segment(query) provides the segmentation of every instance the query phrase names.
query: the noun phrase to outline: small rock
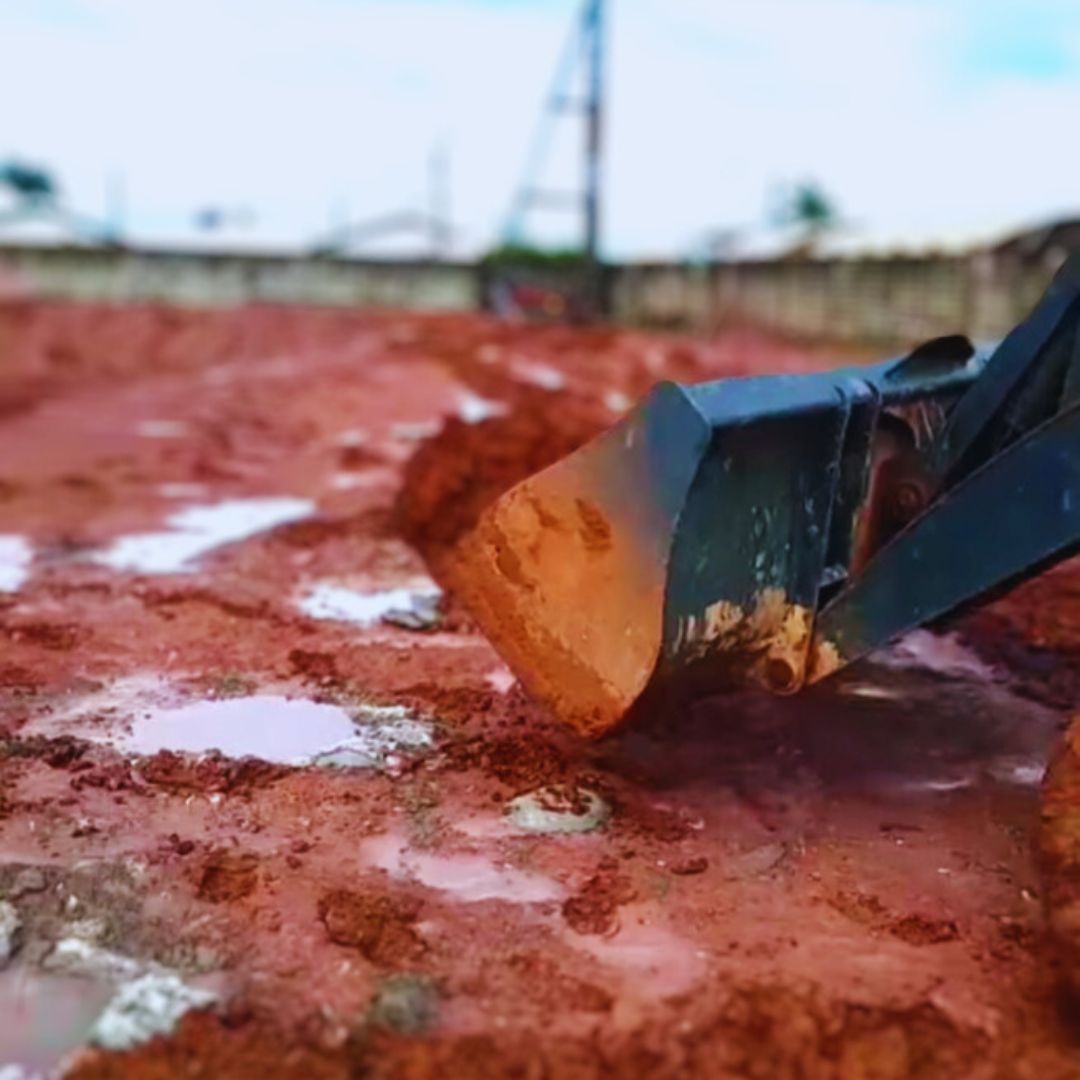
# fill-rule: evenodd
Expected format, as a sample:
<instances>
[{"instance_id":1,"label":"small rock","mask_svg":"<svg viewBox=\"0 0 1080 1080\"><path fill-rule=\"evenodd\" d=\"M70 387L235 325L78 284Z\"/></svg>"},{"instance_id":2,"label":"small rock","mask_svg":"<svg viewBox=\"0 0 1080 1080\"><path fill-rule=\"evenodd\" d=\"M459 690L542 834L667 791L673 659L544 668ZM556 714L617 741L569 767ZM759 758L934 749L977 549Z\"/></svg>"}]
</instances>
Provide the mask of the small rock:
<instances>
[{"instance_id":1,"label":"small rock","mask_svg":"<svg viewBox=\"0 0 1080 1080\"><path fill-rule=\"evenodd\" d=\"M724 866L725 877L740 878L751 877L768 872L778 865L786 857L787 849L783 843L771 842L733 856L725 861Z\"/></svg>"},{"instance_id":2,"label":"small rock","mask_svg":"<svg viewBox=\"0 0 1080 1080\"><path fill-rule=\"evenodd\" d=\"M216 1002L217 996L210 991L187 986L173 973L150 973L142 976L120 987L91 1029L90 1042L105 1049L121 1051L130 1049L159 1034L167 1034L186 1013L195 1009L208 1008Z\"/></svg>"},{"instance_id":3,"label":"small rock","mask_svg":"<svg viewBox=\"0 0 1080 1080\"><path fill-rule=\"evenodd\" d=\"M0 901L0 970L6 967L17 951L21 943L22 925L16 908L10 903L6 901Z\"/></svg>"},{"instance_id":4,"label":"small rock","mask_svg":"<svg viewBox=\"0 0 1080 1080\"><path fill-rule=\"evenodd\" d=\"M683 859L672 864L669 871L673 874L683 876L689 876L703 873L708 867L708 859L702 856Z\"/></svg>"},{"instance_id":5,"label":"small rock","mask_svg":"<svg viewBox=\"0 0 1080 1080\"><path fill-rule=\"evenodd\" d=\"M367 1019L372 1025L392 1030L407 1035L420 1035L431 1029L437 1017L438 1007L438 992L429 978L418 975L405 974L390 977L382 982L368 1011Z\"/></svg>"},{"instance_id":6,"label":"small rock","mask_svg":"<svg viewBox=\"0 0 1080 1080\"><path fill-rule=\"evenodd\" d=\"M525 832L565 834L590 832L600 827L610 818L610 807L599 795L589 789L560 786L550 786L540 788L511 800L505 812L515 826Z\"/></svg>"},{"instance_id":7,"label":"small rock","mask_svg":"<svg viewBox=\"0 0 1080 1080\"><path fill-rule=\"evenodd\" d=\"M408 607L393 608L382 615L382 621L402 628L419 631L429 631L435 629L441 620L441 593L423 593L418 592L410 594Z\"/></svg>"},{"instance_id":8,"label":"small rock","mask_svg":"<svg viewBox=\"0 0 1080 1080\"><path fill-rule=\"evenodd\" d=\"M12 899L17 899L24 895L42 892L47 888L47 879L42 870L36 867L26 867L16 874L8 891L7 895Z\"/></svg>"},{"instance_id":9,"label":"small rock","mask_svg":"<svg viewBox=\"0 0 1080 1080\"><path fill-rule=\"evenodd\" d=\"M310 764L325 767L392 769L400 764L402 756L418 756L434 747L434 739L430 725L417 718L403 706L364 705L354 710L355 734L337 745L311 757Z\"/></svg>"}]
</instances>

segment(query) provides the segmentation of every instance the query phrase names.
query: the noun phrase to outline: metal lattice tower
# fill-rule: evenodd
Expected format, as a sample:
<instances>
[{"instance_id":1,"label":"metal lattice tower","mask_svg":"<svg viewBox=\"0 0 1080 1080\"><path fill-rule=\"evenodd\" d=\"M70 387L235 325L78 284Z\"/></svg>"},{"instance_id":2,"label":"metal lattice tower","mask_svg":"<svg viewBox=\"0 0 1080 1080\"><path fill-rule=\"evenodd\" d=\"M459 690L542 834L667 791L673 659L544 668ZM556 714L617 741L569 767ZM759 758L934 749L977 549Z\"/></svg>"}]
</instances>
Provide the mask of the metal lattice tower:
<instances>
[{"instance_id":1,"label":"metal lattice tower","mask_svg":"<svg viewBox=\"0 0 1080 1080\"><path fill-rule=\"evenodd\" d=\"M520 242L527 212L539 206L576 212L581 218L581 246L586 266L590 305L599 306L602 268L600 249L603 196L602 154L604 117L606 0L585 0L559 64L532 143L521 182L514 197L503 231L504 241ZM584 127L582 187L577 191L555 191L539 186L538 179L544 164L555 120L568 116L580 118ZM576 76L582 76L583 92L571 93L571 87Z\"/></svg>"}]
</instances>

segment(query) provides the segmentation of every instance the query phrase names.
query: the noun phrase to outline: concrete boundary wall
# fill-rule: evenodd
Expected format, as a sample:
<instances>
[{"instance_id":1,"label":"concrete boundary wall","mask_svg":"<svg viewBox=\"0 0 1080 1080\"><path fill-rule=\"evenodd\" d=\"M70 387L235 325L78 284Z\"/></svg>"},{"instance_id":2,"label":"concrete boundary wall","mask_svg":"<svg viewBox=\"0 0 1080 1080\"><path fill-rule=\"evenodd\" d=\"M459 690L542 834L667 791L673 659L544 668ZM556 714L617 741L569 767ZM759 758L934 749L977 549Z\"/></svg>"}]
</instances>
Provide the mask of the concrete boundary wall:
<instances>
[{"instance_id":1,"label":"concrete boundary wall","mask_svg":"<svg viewBox=\"0 0 1080 1080\"><path fill-rule=\"evenodd\" d=\"M472 264L426 261L368 261L286 255L210 254L170 251L25 246L0 248L0 295L23 295L105 302L157 301L203 306L230 305L255 302L387 307L404 309L469 310L479 306L478 274Z\"/></svg>"},{"instance_id":2,"label":"concrete boundary wall","mask_svg":"<svg viewBox=\"0 0 1080 1080\"><path fill-rule=\"evenodd\" d=\"M1000 337L1028 312L1057 266L982 253L963 257L807 259L692 265L649 263L609 265L607 285L612 317L624 323L710 332L732 322L749 322L803 339L892 344L913 342L944 333L963 332L981 341ZM477 264L457 262L356 260L284 254L206 254L176 251L58 247L0 246L0 297L25 295L109 302L156 301L205 306L258 302L356 306L425 310L471 310L483 305L483 275Z\"/></svg>"},{"instance_id":3,"label":"concrete boundary wall","mask_svg":"<svg viewBox=\"0 0 1080 1080\"><path fill-rule=\"evenodd\" d=\"M942 334L962 332L977 340L998 339L1030 311L1059 264L1029 263L983 253L960 257L794 260L714 264L700 267L633 263L612 269L610 292L615 318L644 325L713 329L732 322L748 322L804 339L892 343L917 341Z\"/></svg>"}]
</instances>

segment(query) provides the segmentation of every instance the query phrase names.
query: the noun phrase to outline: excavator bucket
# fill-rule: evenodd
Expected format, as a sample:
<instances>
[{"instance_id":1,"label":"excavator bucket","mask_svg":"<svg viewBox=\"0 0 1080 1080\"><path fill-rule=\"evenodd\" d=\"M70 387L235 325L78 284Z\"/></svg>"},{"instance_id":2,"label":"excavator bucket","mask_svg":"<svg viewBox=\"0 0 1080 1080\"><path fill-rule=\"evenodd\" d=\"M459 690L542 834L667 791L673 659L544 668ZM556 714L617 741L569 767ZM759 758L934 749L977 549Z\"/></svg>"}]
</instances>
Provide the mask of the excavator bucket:
<instances>
[{"instance_id":1,"label":"excavator bucket","mask_svg":"<svg viewBox=\"0 0 1080 1080\"><path fill-rule=\"evenodd\" d=\"M1029 427L1072 409L1080 368L1075 319L1080 272L1064 273L1036 313L993 353L975 351L964 337L938 338L898 361L807 375L740 378L693 386L662 383L627 418L571 456L518 485L490 507L456 551L451 583L526 689L586 735L601 735L659 696L756 684L781 695L797 692L926 615L940 615L935 588L955 606L1068 546L1080 533L1072 518L1053 522L1054 543L998 559L989 580L956 542L975 528L991 528L1000 510L984 471ZM922 578L923 610L906 603L903 585L888 578L890 560ZM952 565L972 568L938 588L926 559L932 543ZM931 526L937 511L963 522L946 536ZM1038 467L1038 442L1012 470ZM865 602L859 586L867 569L872 587ZM1072 474L1058 468L1060 486L1072 484Z\"/></svg>"}]
</instances>

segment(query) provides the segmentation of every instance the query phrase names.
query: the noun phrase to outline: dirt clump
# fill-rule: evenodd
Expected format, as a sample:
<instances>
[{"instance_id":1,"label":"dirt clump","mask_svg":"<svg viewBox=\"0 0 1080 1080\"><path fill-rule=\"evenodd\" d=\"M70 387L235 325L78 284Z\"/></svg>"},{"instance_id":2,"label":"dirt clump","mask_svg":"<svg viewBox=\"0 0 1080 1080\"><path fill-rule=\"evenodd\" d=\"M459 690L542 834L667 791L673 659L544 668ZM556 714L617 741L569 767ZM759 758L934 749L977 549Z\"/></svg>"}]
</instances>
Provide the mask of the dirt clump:
<instances>
[{"instance_id":1,"label":"dirt clump","mask_svg":"<svg viewBox=\"0 0 1080 1080\"><path fill-rule=\"evenodd\" d=\"M415 959L425 951L424 942L415 926L421 907L420 902L407 898L341 889L324 893L318 904L318 913L329 938L337 944L357 949L368 959L379 965L389 966Z\"/></svg>"},{"instance_id":2,"label":"dirt clump","mask_svg":"<svg viewBox=\"0 0 1080 1080\"><path fill-rule=\"evenodd\" d=\"M569 394L536 391L522 396L516 408L505 416L490 417L472 425L456 418L448 419L439 433L424 442L405 467L404 480L395 508L395 519L404 538L418 548L437 572L448 549L475 526L484 508L514 485L571 453L610 425L611 417L595 404Z\"/></svg>"},{"instance_id":3,"label":"dirt clump","mask_svg":"<svg viewBox=\"0 0 1080 1080\"><path fill-rule=\"evenodd\" d=\"M197 894L200 899L213 903L229 903L248 898L256 889L259 882L259 865L257 857L251 854L217 850L211 852L200 868L197 886Z\"/></svg>"},{"instance_id":4,"label":"dirt clump","mask_svg":"<svg viewBox=\"0 0 1080 1080\"><path fill-rule=\"evenodd\" d=\"M1038 838L1038 853L1043 882L1043 901L1048 930L1063 976L1075 993L1080 994L1080 717L1076 717L1065 736L1043 780L1041 816Z\"/></svg>"},{"instance_id":5,"label":"dirt clump","mask_svg":"<svg viewBox=\"0 0 1080 1080\"><path fill-rule=\"evenodd\" d=\"M322 651L294 648L288 654L289 665L293 673L324 685L335 685L342 682L335 655Z\"/></svg>"},{"instance_id":6,"label":"dirt clump","mask_svg":"<svg viewBox=\"0 0 1080 1080\"><path fill-rule=\"evenodd\" d=\"M451 767L460 769L477 768L510 788L515 795L543 786L549 786L568 780L572 771L571 762L564 750L554 742L537 733L524 732L512 738L470 737L461 739L449 746L446 751L447 760Z\"/></svg>"},{"instance_id":7,"label":"dirt clump","mask_svg":"<svg viewBox=\"0 0 1080 1080\"><path fill-rule=\"evenodd\" d=\"M567 899L562 906L562 915L569 926L578 934L607 934L616 928L619 907L635 898L635 891L629 878L619 872L619 862L613 858L604 858L595 872L575 895Z\"/></svg>"},{"instance_id":8,"label":"dirt clump","mask_svg":"<svg viewBox=\"0 0 1080 1080\"><path fill-rule=\"evenodd\" d=\"M216 752L195 756L166 750L158 752L141 763L139 771L141 778L151 785L175 792L204 792L237 794L265 786L289 774L289 768L252 757L233 759Z\"/></svg>"},{"instance_id":9,"label":"dirt clump","mask_svg":"<svg viewBox=\"0 0 1080 1080\"><path fill-rule=\"evenodd\" d=\"M349 1071L342 1055L297 1038L297 1033L263 1018L236 1019L206 1011L187 1014L167 1038L156 1038L121 1055L91 1051L82 1053L64 1073L75 1080L171 1080L184 1076L212 1077L216 1080L296 1080L350 1080Z\"/></svg>"},{"instance_id":10,"label":"dirt clump","mask_svg":"<svg viewBox=\"0 0 1080 1080\"><path fill-rule=\"evenodd\" d=\"M577 1080L634 1080L646 1076L664 1080L696 1076L733 1080L911 1080L955 1080L960 1077L1006 1075L988 1055L985 1037L954 1024L932 1005L903 1009L854 1005L827 998L804 987L758 983L685 1003L679 1034L648 1023L617 1037L551 1039L532 1029L503 1035L450 1035L416 1040L385 1031L352 1044L354 1076L419 1080L437 1076L446 1080L492 1080L496 1078L573 1077Z\"/></svg>"}]
</instances>

